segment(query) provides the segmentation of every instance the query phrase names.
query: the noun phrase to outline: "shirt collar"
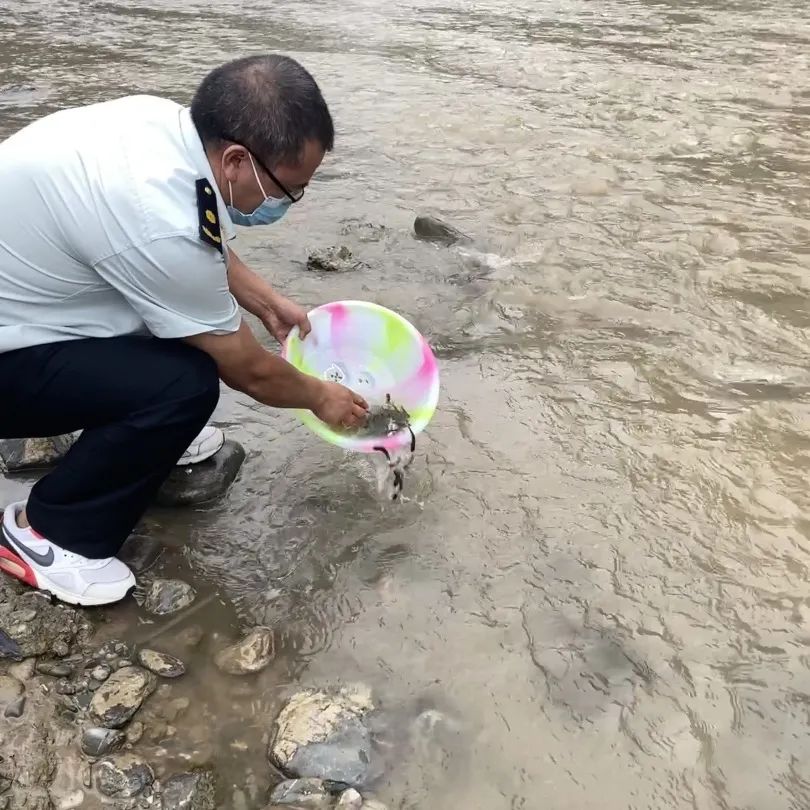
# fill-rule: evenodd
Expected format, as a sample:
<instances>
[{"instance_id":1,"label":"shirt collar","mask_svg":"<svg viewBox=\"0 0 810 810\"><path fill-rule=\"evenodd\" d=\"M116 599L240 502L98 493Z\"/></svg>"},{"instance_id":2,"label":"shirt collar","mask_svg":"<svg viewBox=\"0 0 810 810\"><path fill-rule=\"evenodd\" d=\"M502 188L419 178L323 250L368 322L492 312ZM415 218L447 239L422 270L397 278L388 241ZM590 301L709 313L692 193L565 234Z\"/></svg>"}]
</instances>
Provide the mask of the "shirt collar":
<instances>
[{"instance_id":1,"label":"shirt collar","mask_svg":"<svg viewBox=\"0 0 810 810\"><path fill-rule=\"evenodd\" d=\"M228 212L227 207L215 180L213 172L201 140L192 120L190 108L182 108L179 114L181 134L189 155L200 175L208 180L215 192L217 200L220 228L223 238L223 243L233 239L236 235L235 228Z\"/></svg>"}]
</instances>

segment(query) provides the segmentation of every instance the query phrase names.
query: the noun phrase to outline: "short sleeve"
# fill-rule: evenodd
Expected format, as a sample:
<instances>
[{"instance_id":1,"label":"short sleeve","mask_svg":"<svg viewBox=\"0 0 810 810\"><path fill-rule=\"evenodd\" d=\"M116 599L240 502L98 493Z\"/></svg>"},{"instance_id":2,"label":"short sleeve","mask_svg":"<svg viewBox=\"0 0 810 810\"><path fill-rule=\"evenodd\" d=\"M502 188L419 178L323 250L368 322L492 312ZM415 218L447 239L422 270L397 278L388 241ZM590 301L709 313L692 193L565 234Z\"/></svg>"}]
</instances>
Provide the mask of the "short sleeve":
<instances>
[{"instance_id":1,"label":"short sleeve","mask_svg":"<svg viewBox=\"0 0 810 810\"><path fill-rule=\"evenodd\" d=\"M141 246L136 246L102 260L94 266L101 278L117 290L140 316L152 334L160 338L180 338L203 333L228 333L237 331L242 320L239 306L229 290L226 265L220 253L190 236L178 235L157 239Z\"/></svg>"}]
</instances>

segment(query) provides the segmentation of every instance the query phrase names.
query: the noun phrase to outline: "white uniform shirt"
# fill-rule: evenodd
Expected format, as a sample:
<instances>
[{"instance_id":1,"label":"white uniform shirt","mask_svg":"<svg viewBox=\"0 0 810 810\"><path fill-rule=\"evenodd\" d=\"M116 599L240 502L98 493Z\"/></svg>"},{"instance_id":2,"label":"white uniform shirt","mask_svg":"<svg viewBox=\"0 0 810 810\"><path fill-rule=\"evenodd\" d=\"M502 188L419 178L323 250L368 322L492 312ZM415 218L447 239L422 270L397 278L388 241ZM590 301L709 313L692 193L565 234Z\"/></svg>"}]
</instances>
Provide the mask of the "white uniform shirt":
<instances>
[{"instance_id":1,"label":"white uniform shirt","mask_svg":"<svg viewBox=\"0 0 810 810\"><path fill-rule=\"evenodd\" d=\"M224 244L234 231L188 109L171 101L148 96L135 96L59 112L36 121L0 144L0 352L62 340L144 333L167 339L208 332L228 333L237 330L242 316L228 288ZM198 205L197 180L205 179L204 192L214 204L206 222ZM208 225L208 236L201 236L203 225Z\"/></svg>"}]
</instances>

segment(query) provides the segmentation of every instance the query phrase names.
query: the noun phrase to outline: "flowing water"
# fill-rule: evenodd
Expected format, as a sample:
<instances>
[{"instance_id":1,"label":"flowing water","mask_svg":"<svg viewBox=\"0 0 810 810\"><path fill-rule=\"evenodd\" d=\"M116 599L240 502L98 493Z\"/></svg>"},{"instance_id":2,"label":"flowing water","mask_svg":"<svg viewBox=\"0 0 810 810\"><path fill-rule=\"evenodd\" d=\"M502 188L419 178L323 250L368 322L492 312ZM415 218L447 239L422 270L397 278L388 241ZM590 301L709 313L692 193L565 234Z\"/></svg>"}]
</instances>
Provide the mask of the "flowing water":
<instances>
[{"instance_id":1,"label":"flowing water","mask_svg":"<svg viewBox=\"0 0 810 810\"><path fill-rule=\"evenodd\" d=\"M295 55L316 74L337 120L338 142L307 197L280 226L240 236L242 258L306 306L344 297L372 299L403 312L429 337L441 359L443 398L406 481L407 502L381 505L365 462L321 443L290 416L226 393L215 418L250 451L240 480L224 501L199 510L150 515L152 530L172 542L214 599L195 615L225 637L256 621L278 628L278 660L262 675L242 681L217 674L203 646L184 685L205 721L197 733L232 779L222 806L260 808L267 779L262 739L278 704L296 685L361 680L373 686L390 715L390 757L376 790L392 807L485 810L687 810L794 810L810 807L810 504L805 483L810 463L810 283L807 272L810 249L810 10L803 0L425 0L417 4L343 0L66 2L6 0L0 45L0 136L51 110L131 92L152 92L185 101L206 69L235 55L276 49ZM476 251L440 248L412 238L413 214L432 209L476 237ZM307 250L345 243L369 268L354 273L318 275L305 271ZM151 629L127 611L111 614L111 627L144 638ZM426 734L411 722L425 708L441 711L442 733ZM5 483L3 495L23 492L26 483Z\"/></svg>"}]
</instances>

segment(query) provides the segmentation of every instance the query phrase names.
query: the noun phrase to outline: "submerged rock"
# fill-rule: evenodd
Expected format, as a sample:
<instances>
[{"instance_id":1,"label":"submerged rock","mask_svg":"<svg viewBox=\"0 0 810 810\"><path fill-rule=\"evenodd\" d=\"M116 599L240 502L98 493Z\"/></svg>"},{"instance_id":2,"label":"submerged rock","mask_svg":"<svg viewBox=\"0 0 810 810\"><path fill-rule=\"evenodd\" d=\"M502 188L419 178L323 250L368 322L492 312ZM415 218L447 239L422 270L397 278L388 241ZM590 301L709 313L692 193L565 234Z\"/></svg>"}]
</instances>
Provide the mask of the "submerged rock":
<instances>
[{"instance_id":1,"label":"submerged rock","mask_svg":"<svg viewBox=\"0 0 810 810\"><path fill-rule=\"evenodd\" d=\"M22 695L6 705L4 712L4 716L7 718L14 719L21 717L24 711L26 703L26 697Z\"/></svg>"},{"instance_id":2,"label":"submerged rock","mask_svg":"<svg viewBox=\"0 0 810 810\"><path fill-rule=\"evenodd\" d=\"M258 672L268 666L274 657L275 648L273 630L267 627L254 627L244 639L220 651L215 657L215 663L220 670L230 674L245 674Z\"/></svg>"},{"instance_id":3,"label":"submerged rock","mask_svg":"<svg viewBox=\"0 0 810 810\"><path fill-rule=\"evenodd\" d=\"M18 700L24 693L25 689L23 684L16 678L10 675L0 675L0 709L3 709L10 704Z\"/></svg>"},{"instance_id":4,"label":"submerged rock","mask_svg":"<svg viewBox=\"0 0 810 810\"><path fill-rule=\"evenodd\" d=\"M225 493L235 479L246 457L245 449L235 441L226 440L222 448L211 458L196 464L175 467L161 487L157 496L157 503L166 506L192 505L206 502L215 499Z\"/></svg>"},{"instance_id":5,"label":"submerged rock","mask_svg":"<svg viewBox=\"0 0 810 810\"><path fill-rule=\"evenodd\" d=\"M12 472L49 467L61 459L67 452L75 440L77 434L67 434L59 436L44 438L10 439L0 439L0 472Z\"/></svg>"},{"instance_id":6,"label":"submerged rock","mask_svg":"<svg viewBox=\"0 0 810 810\"><path fill-rule=\"evenodd\" d=\"M156 679L153 674L136 667L125 667L115 672L93 695L90 705L91 716L101 725L111 728L120 728L128 722L146 699L156 689Z\"/></svg>"},{"instance_id":7,"label":"submerged rock","mask_svg":"<svg viewBox=\"0 0 810 810\"><path fill-rule=\"evenodd\" d=\"M192 604L196 596L196 592L189 584L177 579L158 579L152 581L147 592L143 606L145 610L155 615L166 615L180 610Z\"/></svg>"},{"instance_id":8,"label":"submerged rock","mask_svg":"<svg viewBox=\"0 0 810 810\"><path fill-rule=\"evenodd\" d=\"M165 549L164 545L152 537L138 535L134 535L127 539L116 556L123 562L127 564L136 575L141 575L153 568Z\"/></svg>"},{"instance_id":9,"label":"submerged rock","mask_svg":"<svg viewBox=\"0 0 810 810\"><path fill-rule=\"evenodd\" d=\"M311 272L335 272L339 273L358 270L368 266L355 258L347 246L333 246L323 249L314 250L309 254L306 267Z\"/></svg>"},{"instance_id":10,"label":"submerged rock","mask_svg":"<svg viewBox=\"0 0 810 810\"><path fill-rule=\"evenodd\" d=\"M216 783L213 771L209 769L202 769L180 774L171 777L164 783L162 796L164 810L216 810L216 801L215 797Z\"/></svg>"},{"instance_id":11,"label":"submerged rock","mask_svg":"<svg viewBox=\"0 0 810 810\"><path fill-rule=\"evenodd\" d=\"M185 673L185 666L182 661L175 657L164 653L148 649L141 649L138 654L138 660L144 667L155 674L165 678L177 678Z\"/></svg>"},{"instance_id":12,"label":"submerged rock","mask_svg":"<svg viewBox=\"0 0 810 810\"><path fill-rule=\"evenodd\" d=\"M431 215L420 215L415 218L414 225L414 230L416 237L424 241L428 241L449 246L456 244L468 244L472 242L471 238L454 227Z\"/></svg>"},{"instance_id":13,"label":"submerged rock","mask_svg":"<svg viewBox=\"0 0 810 810\"><path fill-rule=\"evenodd\" d=\"M268 754L274 765L291 776L319 778L352 784L361 784L368 773L371 757L371 733L364 722L374 706L370 690L363 686L332 691L306 690L298 693L291 698L278 716Z\"/></svg>"},{"instance_id":14,"label":"submerged rock","mask_svg":"<svg viewBox=\"0 0 810 810\"><path fill-rule=\"evenodd\" d=\"M101 757L119 750L123 745L126 740L125 735L120 731L113 729L98 727L90 727L83 730L81 741L81 748L82 752L91 757Z\"/></svg>"},{"instance_id":15,"label":"submerged rock","mask_svg":"<svg viewBox=\"0 0 810 810\"><path fill-rule=\"evenodd\" d=\"M148 763L136 755L129 753L123 753L110 756L98 762L94 768L95 782L96 788L105 796L117 798L128 798L139 795L147 786L152 784L154 780L154 773Z\"/></svg>"}]
</instances>

